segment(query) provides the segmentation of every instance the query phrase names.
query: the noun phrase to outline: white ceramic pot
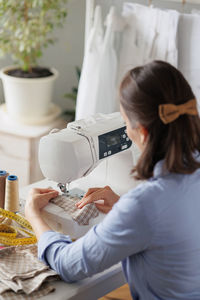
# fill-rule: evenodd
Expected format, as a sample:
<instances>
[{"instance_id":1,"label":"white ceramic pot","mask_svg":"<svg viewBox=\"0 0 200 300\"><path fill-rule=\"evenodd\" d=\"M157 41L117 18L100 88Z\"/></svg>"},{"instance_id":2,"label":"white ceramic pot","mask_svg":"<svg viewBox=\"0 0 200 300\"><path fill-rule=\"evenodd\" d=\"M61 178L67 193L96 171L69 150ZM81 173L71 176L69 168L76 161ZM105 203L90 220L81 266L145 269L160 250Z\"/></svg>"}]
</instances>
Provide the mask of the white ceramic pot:
<instances>
[{"instance_id":1,"label":"white ceramic pot","mask_svg":"<svg viewBox=\"0 0 200 300\"><path fill-rule=\"evenodd\" d=\"M18 121L26 119L30 119L33 123L34 119L36 122L44 116L46 116L48 113L52 99L54 82L58 75L58 71L54 69L49 70L54 74L51 76L40 78L20 78L12 76L6 74L6 71L17 68L12 66L13 67L7 67L0 70L0 77L3 83L4 93L7 110L7 112L11 118Z\"/></svg>"}]
</instances>

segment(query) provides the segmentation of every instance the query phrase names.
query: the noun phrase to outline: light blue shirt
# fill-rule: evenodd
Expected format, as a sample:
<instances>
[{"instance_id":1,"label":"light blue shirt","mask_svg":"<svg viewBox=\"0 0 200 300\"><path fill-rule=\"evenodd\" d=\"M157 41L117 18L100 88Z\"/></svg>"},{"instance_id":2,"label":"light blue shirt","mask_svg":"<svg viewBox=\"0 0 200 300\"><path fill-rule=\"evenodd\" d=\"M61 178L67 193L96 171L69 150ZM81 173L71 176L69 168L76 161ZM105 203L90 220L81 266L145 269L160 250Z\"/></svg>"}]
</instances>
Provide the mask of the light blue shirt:
<instances>
[{"instance_id":1,"label":"light blue shirt","mask_svg":"<svg viewBox=\"0 0 200 300\"><path fill-rule=\"evenodd\" d=\"M39 258L48 264L59 273L63 280L70 282L79 280L92 275L122 261L123 269L131 290L134 300L161 300L170 299L191 300L200 299L200 169L190 175L162 173L162 160L155 165L154 176L149 180L121 197L101 223L95 226L84 236L72 244L70 237L51 231L43 233L38 243Z\"/></svg>"}]
</instances>

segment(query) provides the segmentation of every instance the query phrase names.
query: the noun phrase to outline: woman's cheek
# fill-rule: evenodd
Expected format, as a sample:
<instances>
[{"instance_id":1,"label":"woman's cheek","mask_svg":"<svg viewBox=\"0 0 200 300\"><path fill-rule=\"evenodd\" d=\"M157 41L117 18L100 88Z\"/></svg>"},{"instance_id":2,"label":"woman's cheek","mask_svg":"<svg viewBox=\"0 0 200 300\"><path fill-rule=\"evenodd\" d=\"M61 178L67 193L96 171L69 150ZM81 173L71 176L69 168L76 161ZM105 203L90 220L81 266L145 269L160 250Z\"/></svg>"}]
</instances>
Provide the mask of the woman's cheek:
<instances>
[{"instance_id":1,"label":"woman's cheek","mask_svg":"<svg viewBox=\"0 0 200 300\"><path fill-rule=\"evenodd\" d=\"M130 139L134 142L136 142L138 138L137 133L135 132L136 131L127 127L127 134Z\"/></svg>"},{"instance_id":2,"label":"woman's cheek","mask_svg":"<svg viewBox=\"0 0 200 300\"><path fill-rule=\"evenodd\" d=\"M127 134L130 139L130 141L131 139L133 143L134 142L141 151L141 137L137 129L131 129L131 130L127 128Z\"/></svg>"}]
</instances>

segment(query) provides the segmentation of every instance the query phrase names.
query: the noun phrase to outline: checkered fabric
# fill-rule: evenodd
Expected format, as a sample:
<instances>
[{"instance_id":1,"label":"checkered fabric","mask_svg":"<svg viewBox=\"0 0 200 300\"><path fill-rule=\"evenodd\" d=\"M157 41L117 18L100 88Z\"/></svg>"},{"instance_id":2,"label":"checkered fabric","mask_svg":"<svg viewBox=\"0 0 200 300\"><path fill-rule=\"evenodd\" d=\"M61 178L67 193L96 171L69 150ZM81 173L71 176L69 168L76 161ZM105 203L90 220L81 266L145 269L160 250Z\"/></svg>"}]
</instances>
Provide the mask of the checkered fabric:
<instances>
[{"instance_id":1,"label":"checkered fabric","mask_svg":"<svg viewBox=\"0 0 200 300\"><path fill-rule=\"evenodd\" d=\"M81 200L77 197L74 197L66 195L61 195L49 201L60 207L69 214L72 218L74 220L80 225L88 225L91 218L94 218L98 216L99 214L98 210L95 205L94 203L88 204L81 209L78 208L74 205Z\"/></svg>"},{"instance_id":2,"label":"checkered fabric","mask_svg":"<svg viewBox=\"0 0 200 300\"><path fill-rule=\"evenodd\" d=\"M13 300L26 299L37 299L45 295L54 290L54 287L45 281L47 281L58 278L58 275L52 270L37 259L37 245L26 245L24 246L7 247L0 250L0 299L4 300L5 299Z\"/></svg>"},{"instance_id":3,"label":"checkered fabric","mask_svg":"<svg viewBox=\"0 0 200 300\"><path fill-rule=\"evenodd\" d=\"M32 300L36 300L40 298L41 297L43 297L51 292L52 292L56 289L52 286L48 284L50 283L43 283L40 288L40 289L35 291L29 295L26 295L26 294L22 292L16 293L10 290L5 292L2 294L0 294L0 300L25 300L23 299ZM0 284L0 289L1 287L1 282Z\"/></svg>"}]
</instances>

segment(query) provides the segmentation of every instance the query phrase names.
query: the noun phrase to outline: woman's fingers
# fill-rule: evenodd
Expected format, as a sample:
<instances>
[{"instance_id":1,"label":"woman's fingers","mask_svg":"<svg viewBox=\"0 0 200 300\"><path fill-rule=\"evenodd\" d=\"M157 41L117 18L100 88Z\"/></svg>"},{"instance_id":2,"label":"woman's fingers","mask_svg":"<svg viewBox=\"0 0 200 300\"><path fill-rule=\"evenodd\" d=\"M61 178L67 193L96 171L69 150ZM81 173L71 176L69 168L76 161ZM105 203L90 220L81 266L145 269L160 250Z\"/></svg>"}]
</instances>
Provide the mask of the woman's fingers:
<instances>
[{"instance_id":1,"label":"woman's fingers","mask_svg":"<svg viewBox=\"0 0 200 300\"><path fill-rule=\"evenodd\" d=\"M57 193L59 192L51 188L46 188L44 189L40 189L40 193L42 194L52 192L57 192Z\"/></svg>"},{"instance_id":2,"label":"woman's fingers","mask_svg":"<svg viewBox=\"0 0 200 300\"><path fill-rule=\"evenodd\" d=\"M106 205L95 203L95 205L99 211L100 211L106 214L113 208L111 207Z\"/></svg>"},{"instance_id":3,"label":"woman's fingers","mask_svg":"<svg viewBox=\"0 0 200 300\"><path fill-rule=\"evenodd\" d=\"M83 199L84 199L90 195L91 194L97 191L104 190L106 189L107 191L109 189L110 190L112 189L108 186L106 186L102 188L98 187L90 188L88 190L82 199L78 202L75 204L77 205L83 201Z\"/></svg>"},{"instance_id":4,"label":"woman's fingers","mask_svg":"<svg viewBox=\"0 0 200 300\"><path fill-rule=\"evenodd\" d=\"M103 188L96 187L94 188L89 188L87 192L84 196L85 197L89 196L91 194L94 192L98 191L96 190L100 190Z\"/></svg>"},{"instance_id":5,"label":"woman's fingers","mask_svg":"<svg viewBox=\"0 0 200 300\"><path fill-rule=\"evenodd\" d=\"M103 200L104 196L104 191L105 190L101 189L99 190L98 190L92 193L88 196L83 198L81 201L82 202L80 202L75 205L79 208L81 208L88 204L98 200Z\"/></svg>"},{"instance_id":6,"label":"woman's fingers","mask_svg":"<svg viewBox=\"0 0 200 300\"><path fill-rule=\"evenodd\" d=\"M89 196L91 194L97 191L102 189L103 188L98 188L94 187L96 188L89 188L88 190L82 199L75 204L77 206L82 203L83 200L85 200L85 198Z\"/></svg>"},{"instance_id":7,"label":"woman's fingers","mask_svg":"<svg viewBox=\"0 0 200 300\"><path fill-rule=\"evenodd\" d=\"M51 191L51 192L40 194L35 196L35 201L37 202L37 206L40 208L42 208L48 204L49 200L50 200L58 196L59 192L58 194L58 191Z\"/></svg>"},{"instance_id":8,"label":"woman's fingers","mask_svg":"<svg viewBox=\"0 0 200 300\"><path fill-rule=\"evenodd\" d=\"M54 191L56 191L51 188L34 188L29 192L32 194L42 194L50 192Z\"/></svg>"},{"instance_id":9,"label":"woman's fingers","mask_svg":"<svg viewBox=\"0 0 200 300\"><path fill-rule=\"evenodd\" d=\"M34 196L36 197L35 200L36 203L35 204L37 205L38 209L42 209L43 208L48 204L49 200L50 200L58 196L59 192L58 194L58 191L50 191L52 192L45 193L38 195Z\"/></svg>"},{"instance_id":10,"label":"woman's fingers","mask_svg":"<svg viewBox=\"0 0 200 300\"><path fill-rule=\"evenodd\" d=\"M56 195L57 197L59 193L57 192L59 191L49 191L48 193L44 193L39 196L44 199L49 200L56 197Z\"/></svg>"},{"instance_id":11,"label":"woman's fingers","mask_svg":"<svg viewBox=\"0 0 200 300\"><path fill-rule=\"evenodd\" d=\"M104 200L103 203L104 204L95 203L102 212L107 213L109 212L112 207L114 203L118 200L119 196L114 193L109 186L106 186L102 188L93 188L89 189L87 193L85 195L80 201L75 204L77 208L81 209L82 208L86 205L90 203L95 202L99 200Z\"/></svg>"}]
</instances>

